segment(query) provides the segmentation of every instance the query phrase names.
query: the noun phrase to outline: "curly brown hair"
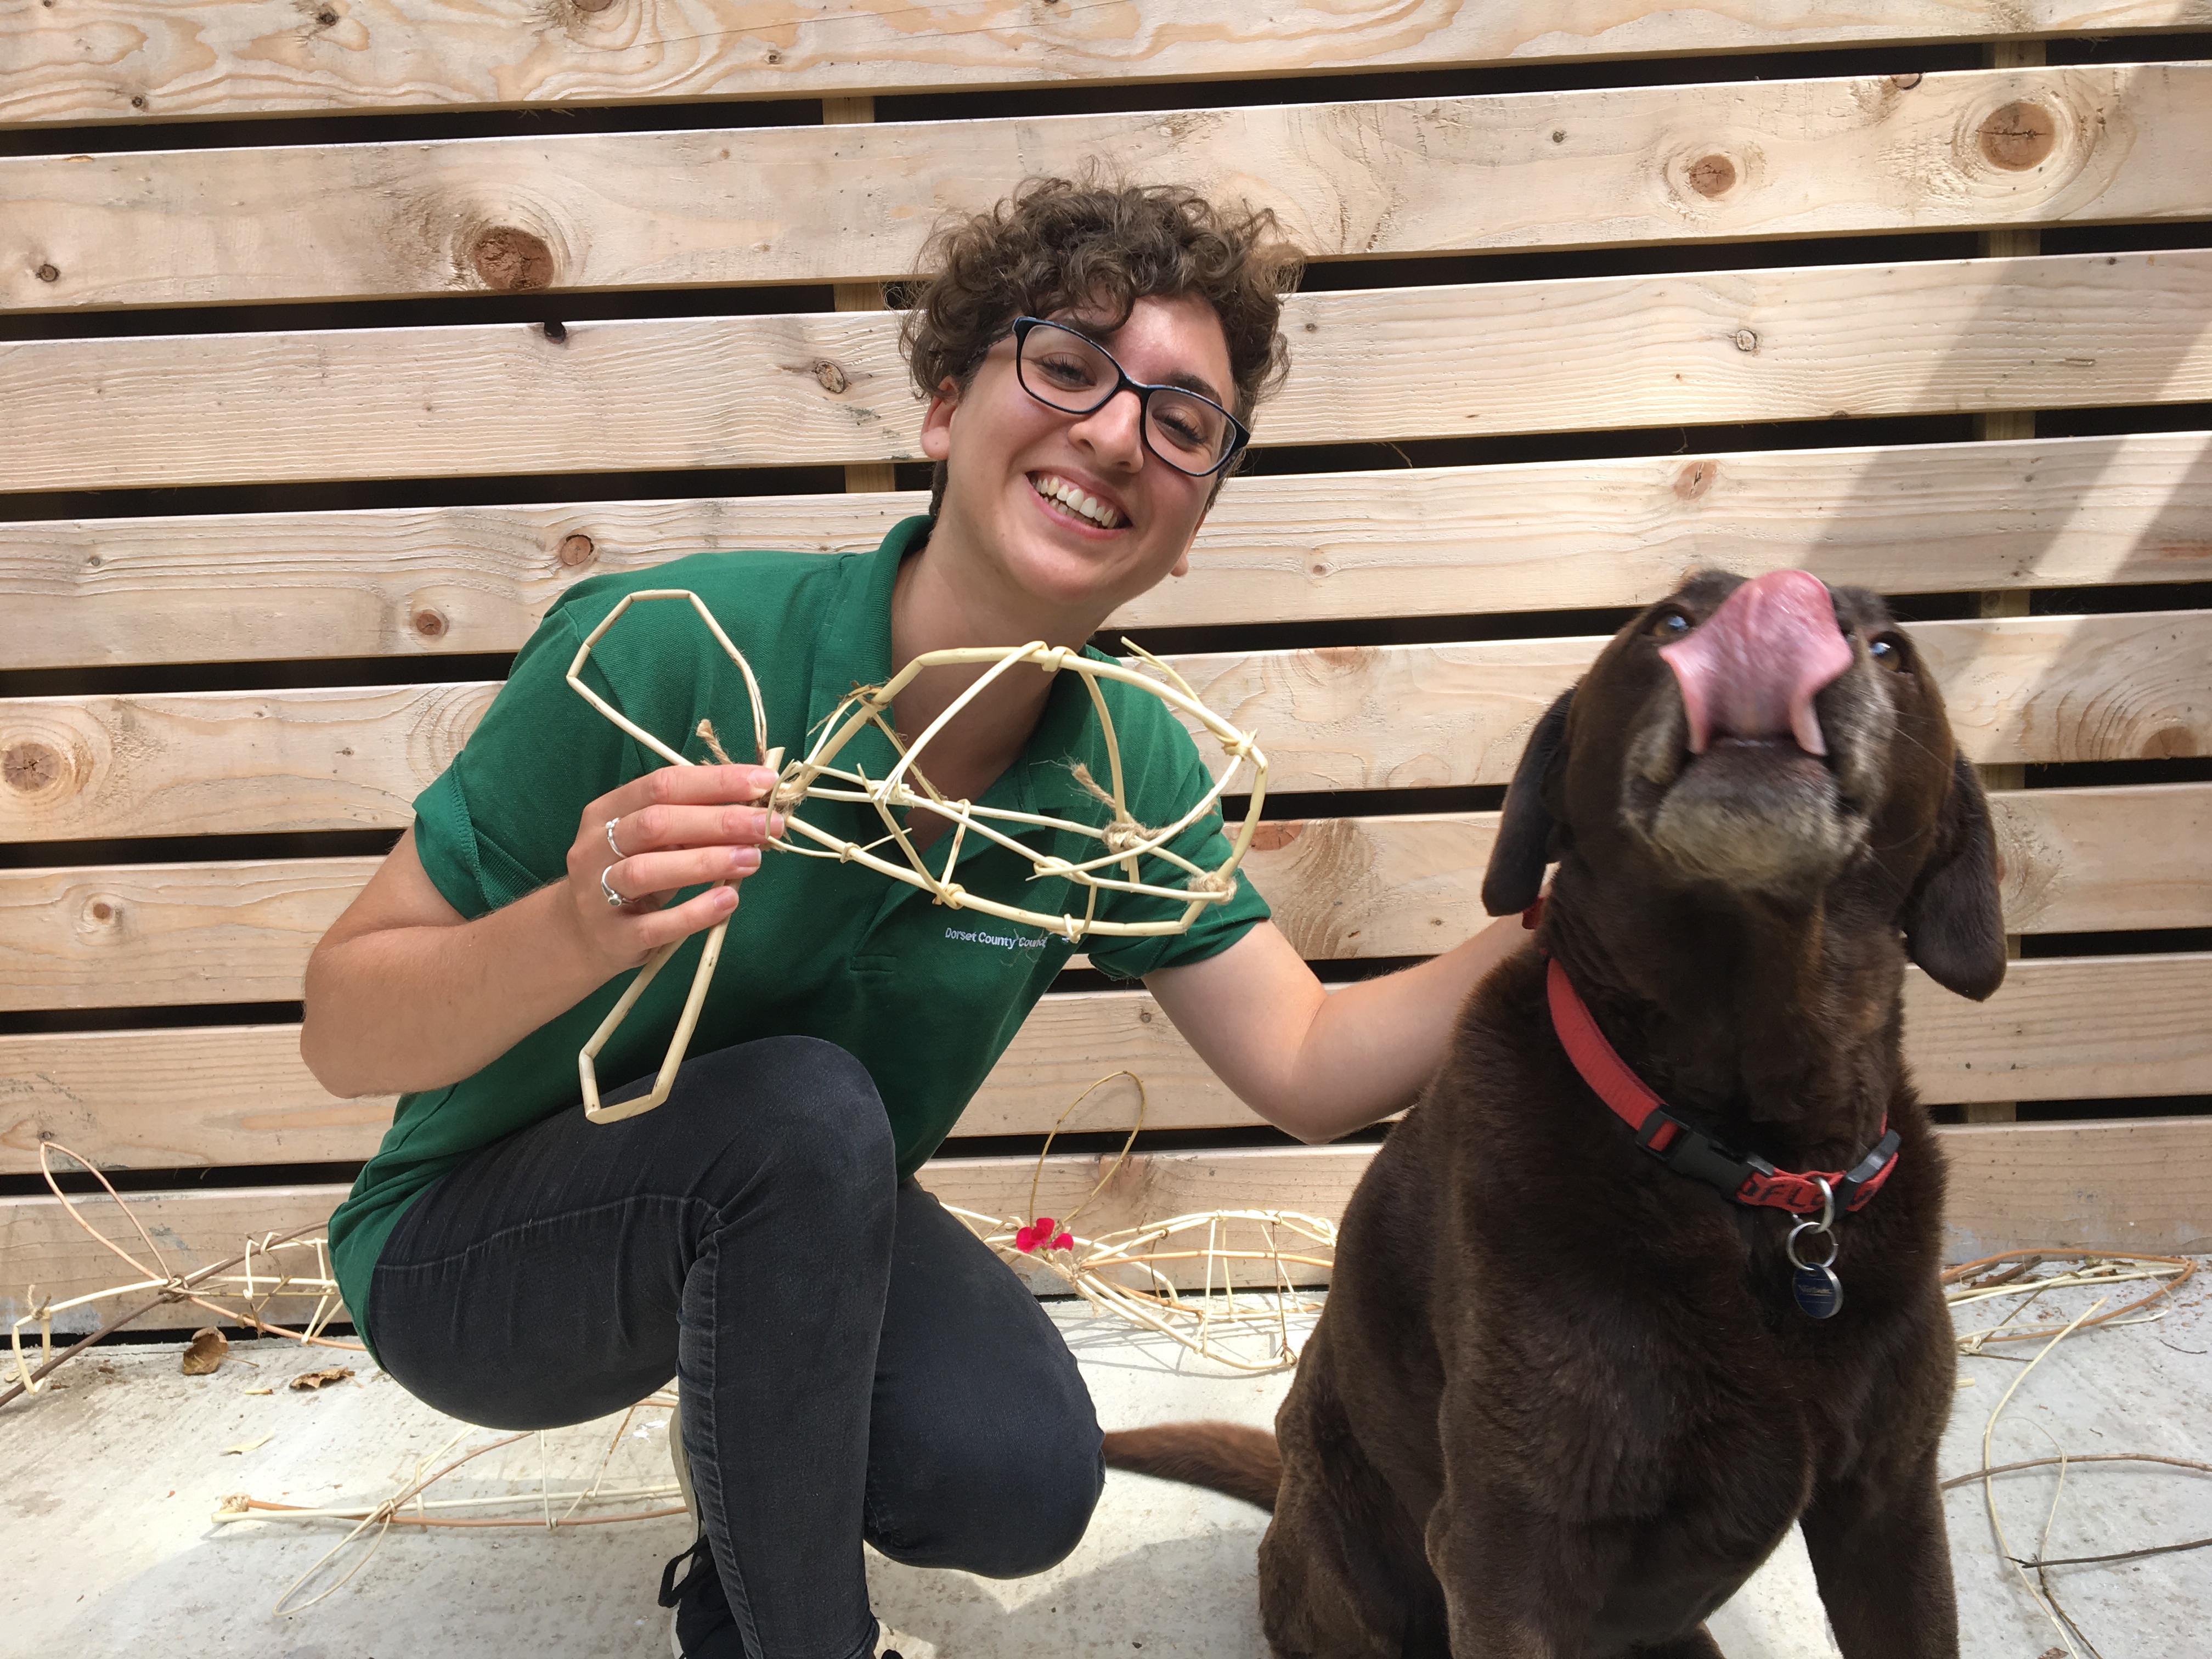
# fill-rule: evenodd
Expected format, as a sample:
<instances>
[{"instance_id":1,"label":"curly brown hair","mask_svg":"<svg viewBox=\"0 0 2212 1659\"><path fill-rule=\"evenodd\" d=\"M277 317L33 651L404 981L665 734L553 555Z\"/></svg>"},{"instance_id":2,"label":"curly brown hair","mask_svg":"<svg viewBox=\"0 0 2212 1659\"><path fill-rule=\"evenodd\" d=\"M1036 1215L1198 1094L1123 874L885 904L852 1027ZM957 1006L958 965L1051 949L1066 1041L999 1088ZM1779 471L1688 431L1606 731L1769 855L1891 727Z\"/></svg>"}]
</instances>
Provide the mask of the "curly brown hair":
<instances>
[{"instance_id":1,"label":"curly brown hair","mask_svg":"<svg viewBox=\"0 0 2212 1659\"><path fill-rule=\"evenodd\" d=\"M1304 258L1282 234L1274 212L1239 203L1223 208L1188 188L1036 177L1027 179L994 209L941 227L926 246L901 336L917 394L928 398L948 380L964 391L992 345L1008 333L1015 319L1082 304L1101 304L1119 328L1140 299L1198 295L1214 309L1226 337L1237 416L1249 424L1254 407L1279 387L1289 368L1288 347L1278 329L1283 296L1295 286ZM930 511L941 507L947 469L938 467Z\"/></svg>"}]
</instances>

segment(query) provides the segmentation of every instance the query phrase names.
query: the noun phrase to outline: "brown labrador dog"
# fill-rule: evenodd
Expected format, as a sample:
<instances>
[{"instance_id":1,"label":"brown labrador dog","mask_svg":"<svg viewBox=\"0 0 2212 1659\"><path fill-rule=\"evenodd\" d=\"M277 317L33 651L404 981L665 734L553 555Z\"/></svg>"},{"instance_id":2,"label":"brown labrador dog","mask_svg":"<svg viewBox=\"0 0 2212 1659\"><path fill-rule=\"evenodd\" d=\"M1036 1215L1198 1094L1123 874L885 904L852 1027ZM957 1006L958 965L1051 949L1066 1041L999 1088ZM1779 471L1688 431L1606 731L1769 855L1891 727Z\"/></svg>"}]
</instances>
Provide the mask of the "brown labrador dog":
<instances>
[{"instance_id":1,"label":"brown labrador dog","mask_svg":"<svg viewBox=\"0 0 2212 1659\"><path fill-rule=\"evenodd\" d=\"M1720 1651L1702 1625L1800 1521L1829 1617L1846 1659L1936 1659L1957 1653L1954 1593L1934 1461L1954 1390L1953 1335L1938 1285L1944 1163L1900 1059L1900 991L1908 957L1949 990L1981 1000L1999 986L2006 964L1987 807L1973 770L1956 756L1939 692L1880 598L1791 570L1755 580L1705 573L1632 623L1537 724L1512 781L1482 894L1493 915L1534 905L1548 862L1559 866L1534 941L1471 995L1439 1075L1380 1149L1346 1209L1332 1290L1271 1437L1222 1425L1177 1425L1107 1437L1109 1463L1227 1490L1273 1509L1259 1561L1264 1626L1277 1659L1700 1658Z\"/></svg>"}]
</instances>

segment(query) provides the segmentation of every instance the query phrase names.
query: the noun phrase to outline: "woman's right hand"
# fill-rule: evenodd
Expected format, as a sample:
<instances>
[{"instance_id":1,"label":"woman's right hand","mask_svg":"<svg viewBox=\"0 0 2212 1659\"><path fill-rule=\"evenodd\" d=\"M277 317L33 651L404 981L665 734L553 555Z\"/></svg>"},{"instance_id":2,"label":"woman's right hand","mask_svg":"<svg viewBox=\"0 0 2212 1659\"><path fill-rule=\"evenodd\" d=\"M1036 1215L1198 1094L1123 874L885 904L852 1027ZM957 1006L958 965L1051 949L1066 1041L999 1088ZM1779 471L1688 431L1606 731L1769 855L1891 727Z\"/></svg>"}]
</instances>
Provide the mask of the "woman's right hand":
<instances>
[{"instance_id":1,"label":"woman's right hand","mask_svg":"<svg viewBox=\"0 0 2212 1659\"><path fill-rule=\"evenodd\" d=\"M770 769L746 763L665 767L643 775L592 802L584 810L567 857L566 906L588 955L607 976L642 963L659 948L726 920L738 903L735 884L760 866L763 844L782 834L783 817L757 804L775 787L778 775ZM715 884L678 905L668 902L677 891L703 884ZM619 905L608 901L609 891L622 896Z\"/></svg>"}]
</instances>

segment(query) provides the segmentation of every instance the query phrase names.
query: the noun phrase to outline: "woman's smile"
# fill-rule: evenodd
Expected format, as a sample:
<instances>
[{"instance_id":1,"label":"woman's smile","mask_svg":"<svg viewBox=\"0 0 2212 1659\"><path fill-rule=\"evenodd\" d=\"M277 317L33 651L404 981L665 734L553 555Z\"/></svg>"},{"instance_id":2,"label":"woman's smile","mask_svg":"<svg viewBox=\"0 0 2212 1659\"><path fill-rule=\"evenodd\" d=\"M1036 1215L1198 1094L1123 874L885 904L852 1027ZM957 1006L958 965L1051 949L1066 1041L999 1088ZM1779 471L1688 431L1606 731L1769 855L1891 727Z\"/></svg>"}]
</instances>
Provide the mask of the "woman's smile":
<instances>
[{"instance_id":1,"label":"woman's smile","mask_svg":"<svg viewBox=\"0 0 2212 1659\"><path fill-rule=\"evenodd\" d=\"M1095 484L1086 486L1054 471L1039 471L1027 474L1030 485L1053 516L1067 520L1087 530L1105 532L1117 532L1130 523L1129 516L1103 488Z\"/></svg>"}]
</instances>

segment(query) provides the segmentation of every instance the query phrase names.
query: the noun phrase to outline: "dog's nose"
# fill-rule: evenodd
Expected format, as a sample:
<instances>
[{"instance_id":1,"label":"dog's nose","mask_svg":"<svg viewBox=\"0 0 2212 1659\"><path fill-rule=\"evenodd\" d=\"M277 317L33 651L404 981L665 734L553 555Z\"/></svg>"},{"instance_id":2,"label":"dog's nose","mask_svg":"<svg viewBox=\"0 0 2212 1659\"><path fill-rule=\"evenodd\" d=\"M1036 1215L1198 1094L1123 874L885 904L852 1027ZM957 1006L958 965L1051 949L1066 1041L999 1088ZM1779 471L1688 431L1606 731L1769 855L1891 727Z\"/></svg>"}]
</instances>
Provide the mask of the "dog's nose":
<instances>
[{"instance_id":1,"label":"dog's nose","mask_svg":"<svg viewBox=\"0 0 2212 1659\"><path fill-rule=\"evenodd\" d=\"M1716 736L1765 739L1790 734L1807 754L1825 755L1827 750L1812 698L1850 666L1853 655L1837 620L1832 597L1823 583L1808 571L1791 569L1768 573L1738 586L1711 617L1687 637L1660 649L1676 677L1687 714L1692 753L1703 753Z\"/></svg>"}]
</instances>

